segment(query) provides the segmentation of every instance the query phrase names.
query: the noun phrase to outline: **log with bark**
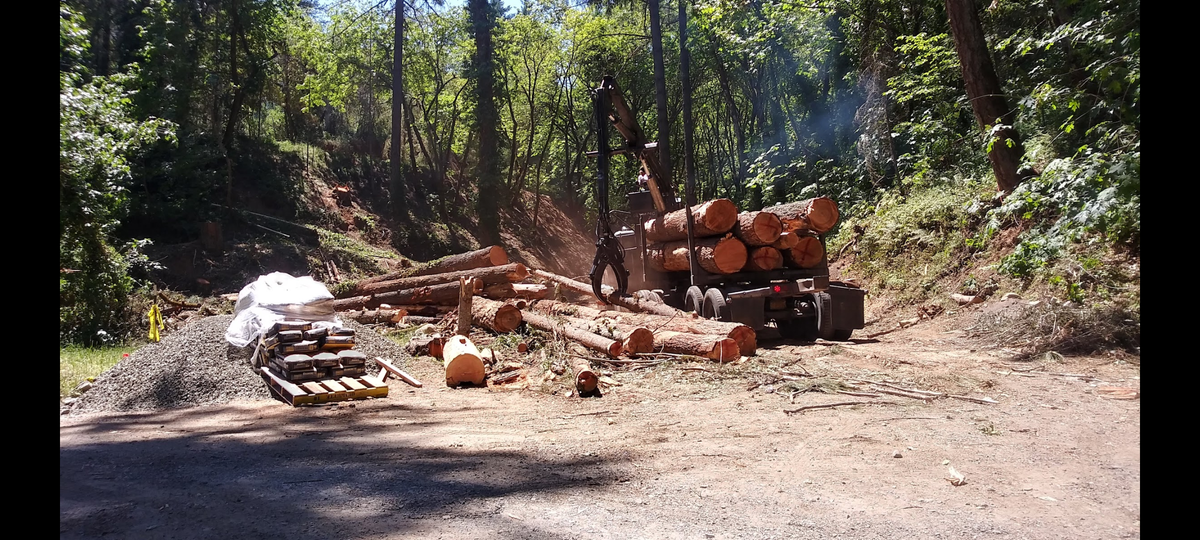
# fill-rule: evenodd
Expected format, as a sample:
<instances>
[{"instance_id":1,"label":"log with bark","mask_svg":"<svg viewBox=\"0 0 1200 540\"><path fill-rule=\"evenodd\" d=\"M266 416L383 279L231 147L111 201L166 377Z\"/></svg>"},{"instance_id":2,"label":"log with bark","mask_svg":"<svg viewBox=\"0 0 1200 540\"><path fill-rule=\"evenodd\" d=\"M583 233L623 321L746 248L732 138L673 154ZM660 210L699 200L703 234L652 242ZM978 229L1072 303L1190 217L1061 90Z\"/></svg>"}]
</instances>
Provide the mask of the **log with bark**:
<instances>
[{"instance_id":1,"label":"log with bark","mask_svg":"<svg viewBox=\"0 0 1200 540\"><path fill-rule=\"evenodd\" d=\"M783 226L778 216L769 212L753 211L738 214L738 220L736 225L733 229L733 233L748 246L769 246L778 239L783 230Z\"/></svg>"},{"instance_id":2,"label":"log with bark","mask_svg":"<svg viewBox=\"0 0 1200 540\"><path fill-rule=\"evenodd\" d=\"M366 303L367 307L374 308L382 304L394 305L399 304L419 304L456 305L460 297L459 291L460 285L457 281L425 287L395 291L372 295ZM483 282L475 278L469 278L468 287L474 293L481 292L483 288Z\"/></svg>"},{"instance_id":3,"label":"log with bark","mask_svg":"<svg viewBox=\"0 0 1200 540\"><path fill-rule=\"evenodd\" d=\"M692 355L722 362L730 362L740 359L740 354L738 344L734 339L719 335L708 335L669 331L654 332L654 342L655 350L661 352Z\"/></svg>"},{"instance_id":4,"label":"log with bark","mask_svg":"<svg viewBox=\"0 0 1200 540\"><path fill-rule=\"evenodd\" d=\"M443 346L446 340L438 334L433 335L419 335L411 337L405 347L406 352L413 356L431 356L440 359L443 355Z\"/></svg>"},{"instance_id":5,"label":"log with bark","mask_svg":"<svg viewBox=\"0 0 1200 540\"><path fill-rule=\"evenodd\" d=\"M339 292L338 298L347 298L352 296L371 295L399 290L436 285L441 283L458 282L461 277L475 277L481 279L485 286L495 284L521 281L528 276L528 269L521 263L510 263L505 265L412 277L408 277L384 281L371 282L361 281L355 287Z\"/></svg>"},{"instance_id":6,"label":"log with bark","mask_svg":"<svg viewBox=\"0 0 1200 540\"><path fill-rule=\"evenodd\" d=\"M617 357L622 350L623 345L618 341L600 336L583 329L559 322L548 316L525 310L522 315L525 323L535 328L545 331L560 334L571 340L581 344L593 350L601 352L611 357Z\"/></svg>"},{"instance_id":7,"label":"log with bark","mask_svg":"<svg viewBox=\"0 0 1200 540\"><path fill-rule=\"evenodd\" d=\"M365 310L353 310L342 314L341 316L363 324L396 324L402 321L407 315L407 311L403 309L379 309Z\"/></svg>"},{"instance_id":8,"label":"log with bark","mask_svg":"<svg viewBox=\"0 0 1200 540\"><path fill-rule=\"evenodd\" d=\"M748 253L746 245L731 234L720 237L695 238L695 244L699 266L712 273L721 274L729 274L739 272L746 264ZM681 272L690 271L688 244L686 240L651 245L647 247L647 256L649 268L661 272Z\"/></svg>"},{"instance_id":9,"label":"log with bark","mask_svg":"<svg viewBox=\"0 0 1200 540\"><path fill-rule=\"evenodd\" d=\"M725 234L738 222L738 213L736 205L730 199L715 199L692 207L695 238ZM653 218L644 223L647 242L667 242L687 239L687 224L685 208L664 214L661 219Z\"/></svg>"},{"instance_id":10,"label":"log with bark","mask_svg":"<svg viewBox=\"0 0 1200 540\"><path fill-rule=\"evenodd\" d=\"M445 371L445 378L447 386L454 386L465 383L477 385L483 384L485 376L485 368L479 351L468 337L456 334L445 342L442 349Z\"/></svg>"},{"instance_id":11,"label":"log with bark","mask_svg":"<svg viewBox=\"0 0 1200 540\"><path fill-rule=\"evenodd\" d=\"M592 369L589 362L586 360L576 358L572 363L572 370L575 375L575 382L576 388L580 395L587 394L595 391L599 381L599 377Z\"/></svg>"},{"instance_id":12,"label":"log with bark","mask_svg":"<svg viewBox=\"0 0 1200 540\"><path fill-rule=\"evenodd\" d=\"M543 284L537 283L498 283L491 285L486 285L483 291L483 295L489 298L496 299L522 298L523 299L548 299L551 293L551 288Z\"/></svg>"},{"instance_id":13,"label":"log with bark","mask_svg":"<svg viewBox=\"0 0 1200 540\"><path fill-rule=\"evenodd\" d=\"M419 264L403 270L369 278L359 281L356 285L360 287L368 284L410 277L423 276L506 265L510 262L506 253L501 246L491 246L474 251L448 256L437 260Z\"/></svg>"},{"instance_id":14,"label":"log with bark","mask_svg":"<svg viewBox=\"0 0 1200 540\"><path fill-rule=\"evenodd\" d=\"M468 278L462 277L459 281L458 318L456 328L456 334L460 335L469 336L473 313L472 308L474 293L474 288L468 285Z\"/></svg>"},{"instance_id":15,"label":"log with bark","mask_svg":"<svg viewBox=\"0 0 1200 540\"><path fill-rule=\"evenodd\" d=\"M746 265L743 271L754 272L775 270L783 267L783 256L778 249L770 246L753 247L749 254Z\"/></svg>"},{"instance_id":16,"label":"log with bark","mask_svg":"<svg viewBox=\"0 0 1200 540\"><path fill-rule=\"evenodd\" d=\"M680 312L682 316L667 316L645 313L627 313L609 310L601 310L589 307L550 301L538 301L531 304L531 309L541 312L570 316L585 319L594 319L610 318L622 327L643 327L655 332L665 330L725 336L735 340L742 356L752 356L756 354L756 332L748 326L740 323L716 321L693 317L691 313Z\"/></svg>"},{"instance_id":17,"label":"log with bark","mask_svg":"<svg viewBox=\"0 0 1200 540\"><path fill-rule=\"evenodd\" d=\"M443 317L432 317L407 315L400 318L399 324L412 326L413 325L433 324L438 325L445 321Z\"/></svg>"},{"instance_id":18,"label":"log with bark","mask_svg":"<svg viewBox=\"0 0 1200 540\"><path fill-rule=\"evenodd\" d=\"M765 208L762 210L775 214L780 218L785 230L792 232L806 230L811 230L819 234L824 234L835 226L839 218L839 213L836 202L827 197L818 197L797 202L778 205Z\"/></svg>"},{"instance_id":19,"label":"log with bark","mask_svg":"<svg viewBox=\"0 0 1200 540\"><path fill-rule=\"evenodd\" d=\"M783 252L783 264L791 268L801 268L805 269L817 267L824 261L825 255L825 251L823 245L818 237L810 234L799 234L797 245Z\"/></svg>"},{"instance_id":20,"label":"log with bark","mask_svg":"<svg viewBox=\"0 0 1200 540\"><path fill-rule=\"evenodd\" d=\"M651 313L669 317L694 317L695 315L672 307L665 304L643 300L630 296L619 297L614 294L607 294L605 298L609 303L637 312ZM580 294L595 297L590 285L576 280L544 271L535 269L530 272L536 276L558 284L563 288Z\"/></svg>"},{"instance_id":21,"label":"log with bark","mask_svg":"<svg viewBox=\"0 0 1200 540\"><path fill-rule=\"evenodd\" d=\"M508 333L517 329L522 320L522 313L516 306L509 304L481 297L473 298L470 314L472 322L497 333Z\"/></svg>"}]
</instances>

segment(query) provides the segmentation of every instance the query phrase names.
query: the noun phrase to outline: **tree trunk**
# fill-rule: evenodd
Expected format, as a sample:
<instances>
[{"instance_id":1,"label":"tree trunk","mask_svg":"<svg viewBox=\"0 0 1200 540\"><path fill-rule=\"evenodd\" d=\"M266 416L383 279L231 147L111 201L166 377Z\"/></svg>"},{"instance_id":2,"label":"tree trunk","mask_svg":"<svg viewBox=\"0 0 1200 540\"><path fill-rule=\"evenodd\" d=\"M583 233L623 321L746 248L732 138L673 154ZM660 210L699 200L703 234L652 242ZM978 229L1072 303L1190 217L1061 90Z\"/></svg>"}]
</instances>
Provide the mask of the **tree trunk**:
<instances>
[{"instance_id":1,"label":"tree trunk","mask_svg":"<svg viewBox=\"0 0 1200 540\"><path fill-rule=\"evenodd\" d=\"M458 316L456 330L456 334L465 336L469 336L473 314L472 309L474 290L469 284L469 278L463 277L459 281Z\"/></svg>"},{"instance_id":2,"label":"tree trunk","mask_svg":"<svg viewBox=\"0 0 1200 540\"><path fill-rule=\"evenodd\" d=\"M725 234L738 223L738 214L736 205L728 199L717 199L696 205L691 209L694 221L694 236L697 238ZM647 242L666 242L687 239L686 209L680 209L663 215L662 219L652 218L644 224Z\"/></svg>"},{"instance_id":3,"label":"tree trunk","mask_svg":"<svg viewBox=\"0 0 1200 540\"><path fill-rule=\"evenodd\" d=\"M745 244L728 233L725 237L695 238L698 264L709 272L721 274L730 274L740 271L746 264L748 253ZM663 272L690 271L690 261L687 241L677 241L652 245L647 248L649 266L656 271Z\"/></svg>"},{"instance_id":4,"label":"tree trunk","mask_svg":"<svg viewBox=\"0 0 1200 540\"><path fill-rule=\"evenodd\" d=\"M672 162L670 150L670 132L669 117L661 26L660 9L660 0L648 0L648 5L651 39L651 49L653 61L658 134L657 132L658 154L661 171L664 178L659 179L660 183L671 185L673 175Z\"/></svg>"},{"instance_id":5,"label":"tree trunk","mask_svg":"<svg viewBox=\"0 0 1200 540\"><path fill-rule=\"evenodd\" d=\"M733 229L734 234L748 246L769 246L778 239L783 230L783 226L779 217L769 212L752 211L738 214L737 223Z\"/></svg>"},{"instance_id":6,"label":"tree trunk","mask_svg":"<svg viewBox=\"0 0 1200 540\"><path fill-rule=\"evenodd\" d=\"M580 395L589 393L594 391L598 384L598 376L591 368L590 364L587 360L581 359L575 359L572 363L572 370L575 375L575 381L576 389Z\"/></svg>"},{"instance_id":7,"label":"tree trunk","mask_svg":"<svg viewBox=\"0 0 1200 540\"><path fill-rule=\"evenodd\" d=\"M522 321L522 313L518 308L509 304L480 297L473 299L470 309L470 316L472 322L497 333L507 333L516 330Z\"/></svg>"},{"instance_id":8,"label":"tree trunk","mask_svg":"<svg viewBox=\"0 0 1200 540\"><path fill-rule=\"evenodd\" d=\"M722 362L730 362L740 358L739 347L734 339L717 335L707 335L677 332L673 331L659 331L654 334L654 346L656 351L678 354L694 355Z\"/></svg>"},{"instance_id":9,"label":"tree trunk","mask_svg":"<svg viewBox=\"0 0 1200 540\"><path fill-rule=\"evenodd\" d=\"M944 0L968 97L979 126L989 133L989 149L988 156L995 174L999 191L1009 193L1021 182L1017 172L1023 155L1023 148L1019 135L1013 126L1015 113L1008 105L990 55L979 18L975 2L971 0Z\"/></svg>"},{"instance_id":10,"label":"tree trunk","mask_svg":"<svg viewBox=\"0 0 1200 540\"><path fill-rule=\"evenodd\" d=\"M456 281L462 277L475 277L483 281L484 285L503 284L523 280L528 276L528 271L522 263L510 263L505 265L458 271L369 283L360 282L354 287L338 294L339 299L357 295L369 295L404 289L441 284Z\"/></svg>"},{"instance_id":11,"label":"tree trunk","mask_svg":"<svg viewBox=\"0 0 1200 540\"><path fill-rule=\"evenodd\" d=\"M568 316L564 314L558 314L564 323L621 343L623 352L630 354L651 353L654 349L654 340L653 333L647 328L636 326L620 325L607 318L591 319Z\"/></svg>"},{"instance_id":12,"label":"tree trunk","mask_svg":"<svg viewBox=\"0 0 1200 540\"><path fill-rule=\"evenodd\" d=\"M403 176L401 151L402 147L403 111L405 104L403 85L403 56L404 34L406 20L405 15L404 3L400 2L395 5L395 19L393 39L392 92L391 128L391 142L389 150L390 170L390 194L393 217L401 220L405 214L407 192Z\"/></svg>"},{"instance_id":13,"label":"tree trunk","mask_svg":"<svg viewBox=\"0 0 1200 540\"><path fill-rule=\"evenodd\" d=\"M550 293L550 288L543 284L508 283L506 282L485 286L483 293L486 297L493 299L506 299L511 298L534 299L545 299L549 297Z\"/></svg>"},{"instance_id":14,"label":"tree trunk","mask_svg":"<svg viewBox=\"0 0 1200 540\"><path fill-rule=\"evenodd\" d=\"M478 185L477 213L480 231L484 241L498 242L500 237L499 200L500 169L498 160L500 151L498 131L499 121L495 103L495 53L493 49L492 32L496 25L494 11L488 0L468 0L469 17L476 48L474 60L474 79L476 94L476 119L479 136L477 173Z\"/></svg>"},{"instance_id":15,"label":"tree trunk","mask_svg":"<svg viewBox=\"0 0 1200 540\"><path fill-rule=\"evenodd\" d=\"M372 310L358 310L345 313L341 316L363 324L377 324L382 323L395 324L399 323L402 318L407 315L407 311L403 309L374 309Z\"/></svg>"},{"instance_id":16,"label":"tree trunk","mask_svg":"<svg viewBox=\"0 0 1200 540\"><path fill-rule=\"evenodd\" d=\"M820 234L827 232L835 226L839 218L839 213L836 202L826 197L818 197L802 201L767 207L762 210L774 214L779 217L786 231L791 232L810 230Z\"/></svg>"}]
</instances>

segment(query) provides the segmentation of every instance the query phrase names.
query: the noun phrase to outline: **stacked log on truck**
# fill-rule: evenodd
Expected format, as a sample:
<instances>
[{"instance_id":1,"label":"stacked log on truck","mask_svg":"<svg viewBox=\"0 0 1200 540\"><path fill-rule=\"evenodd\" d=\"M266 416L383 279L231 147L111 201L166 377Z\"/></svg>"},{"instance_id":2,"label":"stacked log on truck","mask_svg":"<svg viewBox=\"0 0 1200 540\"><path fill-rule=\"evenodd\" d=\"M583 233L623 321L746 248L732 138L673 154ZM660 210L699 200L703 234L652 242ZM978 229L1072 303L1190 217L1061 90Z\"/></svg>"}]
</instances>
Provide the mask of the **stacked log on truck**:
<instances>
[{"instance_id":1,"label":"stacked log on truck","mask_svg":"<svg viewBox=\"0 0 1200 540\"><path fill-rule=\"evenodd\" d=\"M772 206L759 211L738 212L733 202L727 199L716 199L692 206L697 264L709 273L726 275L741 272L771 271L781 268L814 268L824 260L824 248L817 236L831 230L838 220L837 205L829 198L819 197L803 201ZM649 268L661 272L690 272L690 259L687 241L686 210L682 209L646 221L644 225Z\"/></svg>"}]
</instances>

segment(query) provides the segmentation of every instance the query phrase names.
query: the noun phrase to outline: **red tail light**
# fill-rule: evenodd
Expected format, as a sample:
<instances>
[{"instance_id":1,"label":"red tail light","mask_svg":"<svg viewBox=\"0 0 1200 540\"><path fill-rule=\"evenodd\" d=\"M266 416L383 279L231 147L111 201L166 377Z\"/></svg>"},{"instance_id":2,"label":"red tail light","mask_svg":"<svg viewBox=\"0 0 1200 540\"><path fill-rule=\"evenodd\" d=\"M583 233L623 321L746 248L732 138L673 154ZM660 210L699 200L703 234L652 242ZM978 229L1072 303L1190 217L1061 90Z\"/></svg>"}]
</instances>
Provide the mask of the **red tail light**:
<instances>
[{"instance_id":1,"label":"red tail light","mask_svg":"<svg viewBox=\"0 0 1200 540\"><path fill-rule=\"evenodd\" d=\"M773 288L774 292L778 293L782 291L782 287L779 285L775 285Z\"/></svg>"}]
</instances>

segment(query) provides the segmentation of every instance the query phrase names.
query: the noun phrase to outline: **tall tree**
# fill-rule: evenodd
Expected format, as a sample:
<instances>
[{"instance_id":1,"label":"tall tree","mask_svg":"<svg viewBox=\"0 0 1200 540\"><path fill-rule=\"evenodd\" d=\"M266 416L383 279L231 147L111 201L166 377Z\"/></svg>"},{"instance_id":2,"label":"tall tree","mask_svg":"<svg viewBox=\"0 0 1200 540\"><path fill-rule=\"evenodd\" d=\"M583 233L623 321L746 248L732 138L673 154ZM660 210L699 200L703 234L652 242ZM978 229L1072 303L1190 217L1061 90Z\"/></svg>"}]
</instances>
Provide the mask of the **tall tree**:
<instances>
[{"instance_id":1,"label":"tall tree","mask_svg":"<svg viewBox=\"0 0 1200 540\"><path fill-rule=\"evenodd\" d=\"M945 0L946 7L967 93L978 125L989 132L988 155L1001 192L1011 192L1020 182L1018 171L1023 154L1023 148L1018 134L1014 127L1015 111L1008 106L989 52L974 0Z\"/></svg>"},{"instance_id":2,"label":"tall tree","mask_svg":"<svg viewBox=\"0 0 1200 540\"><path fill-rule=\"evenodd\" d=\"M403 79L403 54L405 19L405 0L395 0L395 25L393 39L392 92L391 127L391 141L389 149L390 171L390 194L393 214L398 219L404 217L407 191L404 182L401 154L401 138L403 119L403 110L405 102Z\"/></svg>"},{"instance_id":3,"label":"tall tree","mask_svg":"<svg viewBox=\"0 0 1200 540\"><path fill-rule=\"evenodd\" d=\"M496 11L489 0L468 0L468 9L476 48L472 76L475 87L476 101L476 128L478 135L477 179L478 183L477 211L481 239L488 243L498 243L500 239L498 208L500 178L498 132L499 120L495 102L495 56L493 47L492 32L496 25Z\"/></svg>"},{"instance_id":4,"label":"tall tree","mask_svg":"<svg viewBox=\"0 0 1200 540\"><path fill-rule=\"evenodd\" d=\"M662 40L660 9L660 0L648 0L649 16L651 36L651 47L654 65L654 73L658 134L658 152L662 173L668 177L658 181L662 182L672 182L671 177L673 170L670 149L670 131L664 59Z\"/></svg>"}]
</instances>

